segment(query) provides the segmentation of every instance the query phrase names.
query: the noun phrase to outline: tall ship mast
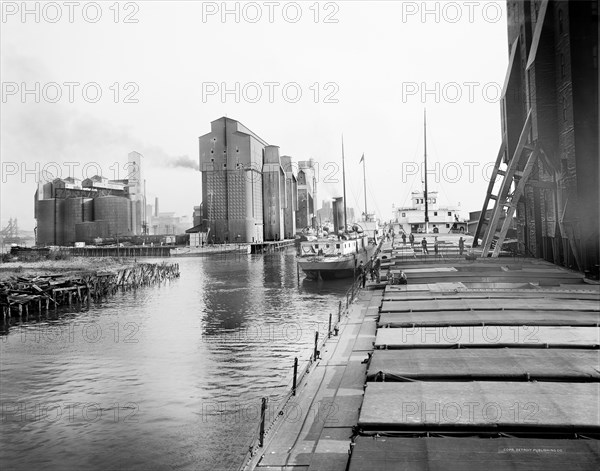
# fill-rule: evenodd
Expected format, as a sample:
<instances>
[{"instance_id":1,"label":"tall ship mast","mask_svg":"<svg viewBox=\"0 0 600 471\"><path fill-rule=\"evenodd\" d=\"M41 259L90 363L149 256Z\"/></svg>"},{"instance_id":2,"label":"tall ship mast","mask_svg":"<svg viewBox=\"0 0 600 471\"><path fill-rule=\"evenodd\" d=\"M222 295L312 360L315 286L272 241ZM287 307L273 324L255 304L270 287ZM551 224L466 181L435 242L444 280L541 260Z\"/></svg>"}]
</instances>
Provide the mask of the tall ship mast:
<instances>
[{"instance_id":1,"label":"tall ship mast","mask_svg":"<svg viewBox=\"0 0 600 471\"><path fill-rule=\"evenodd\" d=\"M346 189L345 170L345 166L344 147L343 134L342 137L342 160L343 182L343 205L344 211L344 227L343 231L345 235L347 232L347 217L346 194Z\"/></svg>"},{"instance_id":2,"label":"tall ship mast","mask_svg":"<svg viewBox=\"0 0 600 471\"><path fill-rule=\"evenodd\" d=\"M363 229L358 229L358 224L348 231L345 168L345 157L343 135L342 137L342 162L343 184L343 197L334 199L334 227L338 226L333 233L327 233L322 237L307 236L307 240L300 242L297 261L299 267L306 275L308 279L323 280L354 277L361 262L366 266L376 249L376 238L373 244L369 244L369 238ZM338 213L337 206L339 199L343 199L343 216ZM366 195L366 181L365 183L365 197Z\"/></svg>"},{"instance_id":3,"label":"tall ship mast","mask_svg":"<svg viewBox=\"0 0 600 471\"><path fill-rule=\"evenodd\" d=\"M428 193L427 160L427 136L426 113L426 108L424 111L424 194L425 214L424 218L425 226L425 233L429 233L429 225L428 202Z\"/></svg>"},{"instance_id":4,"label":"tall ship mast","mask_svg":"<svg viewBox=\"0 0 600 471\"><path fill-rule=\"evenodd\" d=\"M460 217L460 202L458 207L448 205L440 201L437 189L430 190L428 185L427 140L427 132L426 109L424 109L423 133L424 143L423 172L420 190L411 192L411 207L403 206L393 208L394 215L392 223L399 225L399 230L408 233L434 233L466 233L468 229L467 221Z\"/></svg>"}]
</instances>

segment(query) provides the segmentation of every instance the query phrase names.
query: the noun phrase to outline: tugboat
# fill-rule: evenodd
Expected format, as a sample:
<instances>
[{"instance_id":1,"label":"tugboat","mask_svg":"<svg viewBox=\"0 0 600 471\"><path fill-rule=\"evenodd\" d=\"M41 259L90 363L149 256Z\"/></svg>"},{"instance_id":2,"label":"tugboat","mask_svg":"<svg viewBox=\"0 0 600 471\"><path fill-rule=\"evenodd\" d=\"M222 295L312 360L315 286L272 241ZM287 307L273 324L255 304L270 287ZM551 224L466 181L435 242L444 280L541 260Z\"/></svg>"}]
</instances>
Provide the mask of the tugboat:
<instances>
[{"instance_id":1,"label":"tugboat","mask_svg":"<svg viewBox=\"0 0 600 471\"><path fill-rule=\"evenodd\" d=\"M371 245L367 233L357 223L350 227L347 223L346 192L344 150L343 138L342 141L343 198L335 198L333 205L334 227L334 234L330 235L324 232L317 236L305 236L306 240L300 242L297 263L306 275L308 279L325 280L354 277L361 261L366 265L375 251L377 244L376 238ZM364 162L364 157L360 160Z\"/></svg>"}]
</instances>

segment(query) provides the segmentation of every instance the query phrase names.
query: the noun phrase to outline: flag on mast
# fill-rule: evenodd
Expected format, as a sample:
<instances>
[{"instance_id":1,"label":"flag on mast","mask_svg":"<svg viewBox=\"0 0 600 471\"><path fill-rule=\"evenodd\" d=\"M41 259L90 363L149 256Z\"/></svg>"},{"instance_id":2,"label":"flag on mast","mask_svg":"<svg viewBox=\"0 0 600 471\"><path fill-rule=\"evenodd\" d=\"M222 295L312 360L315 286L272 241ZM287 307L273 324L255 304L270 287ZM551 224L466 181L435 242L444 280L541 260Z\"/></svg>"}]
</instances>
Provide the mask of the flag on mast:
<instances>
[{"instance_id":1,"label":"flag on mast","mask_svg":"<svg viewBox=\"0 0 600 471\"><path fill-rule=\"evenodd\" d=\"M364 158L364 153L363 153L361 158L359 162L359 164L363 162Z\"/></svg>"}]
</instances>

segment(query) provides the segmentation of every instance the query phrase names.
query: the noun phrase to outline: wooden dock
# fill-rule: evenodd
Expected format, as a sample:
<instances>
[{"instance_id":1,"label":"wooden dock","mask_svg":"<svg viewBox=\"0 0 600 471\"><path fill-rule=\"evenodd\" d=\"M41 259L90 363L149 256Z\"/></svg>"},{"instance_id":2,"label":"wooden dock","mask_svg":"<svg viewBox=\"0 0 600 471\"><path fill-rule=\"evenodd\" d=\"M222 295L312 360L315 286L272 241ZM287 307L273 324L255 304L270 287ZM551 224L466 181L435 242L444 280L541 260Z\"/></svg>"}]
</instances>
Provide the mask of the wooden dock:
<instances>
[{"instance_id":1,"label":"wooden dock","mask_svg":"<svg viewBox=\"0 0 600 471\"><path fill-rule=\"evenodd\" d=\"M354 471L403 470L555 470L564 469L595 470L600 468L600 286L585 281L582 275L536 259L475 259L429 255L409 257L399 241L384 245L382 273L404 271L408 277L408 285L366 285L342 317L338 335L326 340L317 359L297 387L297 395L287 403L273 425L267 428L260 447L256 447L240 469L263 471L304 470Z\"/></svg>"},{"instance_id":2,"label":"wooden dock","mask_svg":"<svg viewBox=\"0 0 600 471\"><path fill-rule=\"evenodd\" d=\"M287 239L282 241L267 241L258 243L254 243L250 244L250 253L254 254L271 253L280 250L282 250L295 244L295 239Z\"/></svg>"},{"instance_id":3,"label":"wooden dock","mask_svg":"<svg viewBox=\"0 0 600 471\"><path fill-rule=\"evenodd\" d=\"M179 277L179 264L148 264L144 263L114 271L102 272L83 272L76 274L54 274L32 277L22 277L16 276L7 281L0 282L0 302L4 323L13 316L28 317L30 313L39 313L75 305L88 305L92 302L98 302L116 293L118 289L127 290L157 284Z\"/></svg>"},{"instance_id":4,"label":"wooden dock","mask_svg":"<svg viewBox=\"0 0 600 471\"><path fill-rule=\"evenodd\" d=\"M62 248L61 250L68 252L74 256L91 257L170 257L172 246L152 246L146 245L144 246L103 247L82 247Z\"/></svg>"},{"instance_id":5,"label":"wooden dock","mask_svg":"<svg viewBox=\"0 0 600 471\"><path fill-rule=\"evenodd\" d=\"M260 254L271 253L294 245L295 241L292 239L281 241L267 241L258 243L230 244L224 244L208 245L204 247L174 246L152 246L148 245L140 246L128 246L118 247L114 246L92 247L67 247L60 249L75 256L92 257L127 257L131 258L150 257L193 256L211 255L229 253L243 253Z\"/></svg>"}]
</instances>

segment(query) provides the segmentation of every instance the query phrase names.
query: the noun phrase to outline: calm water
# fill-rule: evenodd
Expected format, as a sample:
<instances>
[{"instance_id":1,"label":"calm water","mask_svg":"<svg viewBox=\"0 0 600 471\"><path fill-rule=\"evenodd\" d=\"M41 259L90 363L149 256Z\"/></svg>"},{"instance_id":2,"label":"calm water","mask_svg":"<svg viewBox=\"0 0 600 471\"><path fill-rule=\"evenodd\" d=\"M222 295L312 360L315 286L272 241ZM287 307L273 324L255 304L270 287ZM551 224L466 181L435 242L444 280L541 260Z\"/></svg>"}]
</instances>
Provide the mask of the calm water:
<instances>
[{"instance_id":1,"label":"calm water","mask_svg":"<svg viewBox=\"0 0 600 471\"><path fill-rule=\"evenodd\" d=\"M335 312L349 282L297 282L293 251L262 256L235 255L179 259L181 278L165 285L118 294L101 305L92 305L90 309L11 326L1 341L1 370L2 424L0 434L0 464L3 469L95 469L99 470L194 469L237 469L257 426L260 398L268 396L271 407L289 387L294 356L303 363L310 357L316 328L326 334L329 312Z\"/></svg>"}]
</instances>

